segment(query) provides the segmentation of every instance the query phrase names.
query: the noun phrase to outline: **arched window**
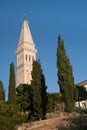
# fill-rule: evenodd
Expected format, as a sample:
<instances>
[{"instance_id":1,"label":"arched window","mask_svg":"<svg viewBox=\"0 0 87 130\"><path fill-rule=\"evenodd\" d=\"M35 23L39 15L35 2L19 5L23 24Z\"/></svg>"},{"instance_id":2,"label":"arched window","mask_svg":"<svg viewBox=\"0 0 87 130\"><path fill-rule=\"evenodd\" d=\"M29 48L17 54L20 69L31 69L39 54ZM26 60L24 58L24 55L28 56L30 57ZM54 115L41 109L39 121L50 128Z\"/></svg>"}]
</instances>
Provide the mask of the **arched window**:
<instances>
[{"instance_id":1,"label":"arched window","mask_svg":"<svg viewBox=\"0 0 87 130\"><path fill-rule=\"evenodd\" d=\"M26 62L27 60L27 53L26 55Z\"/></svg>"},{"instance_id":2,"label":"arched window","mask_svg":"<svg viewBox=\"0 0 87 130\"><path fill-rule=\"evenodd\" d=\"M29 61L31 61L31 56L29 54Z\"/></svg>"}]
</instances>

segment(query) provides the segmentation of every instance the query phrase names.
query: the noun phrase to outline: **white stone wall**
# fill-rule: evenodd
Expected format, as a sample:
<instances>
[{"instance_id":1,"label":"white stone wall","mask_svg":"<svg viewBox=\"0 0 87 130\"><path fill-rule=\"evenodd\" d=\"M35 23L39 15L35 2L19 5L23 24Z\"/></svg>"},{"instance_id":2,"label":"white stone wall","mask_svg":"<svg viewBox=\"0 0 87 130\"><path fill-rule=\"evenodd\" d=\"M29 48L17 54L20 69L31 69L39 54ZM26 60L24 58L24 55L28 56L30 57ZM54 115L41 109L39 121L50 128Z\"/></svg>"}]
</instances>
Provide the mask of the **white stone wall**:
<instances>
[{"instance_id":1,"label":"white stone wall","mask_svg":"<svg viewBox=\"0 0 87 130\"><path fill-rule=\"evenodd\" d=\"M85 100L77 102L75 104L76 107L84 109L87 109L87 100L83 101Z\"/></svg>"},{"instance_id":2,"label":"white stone wall","mask_svg":"<svg viewBox=\"0 0 87 130\"><path fill-rule=\"evenodd\" d=\"M87 84L83 86L86 88L87 91Z\"/></svg>"}]
</instances>

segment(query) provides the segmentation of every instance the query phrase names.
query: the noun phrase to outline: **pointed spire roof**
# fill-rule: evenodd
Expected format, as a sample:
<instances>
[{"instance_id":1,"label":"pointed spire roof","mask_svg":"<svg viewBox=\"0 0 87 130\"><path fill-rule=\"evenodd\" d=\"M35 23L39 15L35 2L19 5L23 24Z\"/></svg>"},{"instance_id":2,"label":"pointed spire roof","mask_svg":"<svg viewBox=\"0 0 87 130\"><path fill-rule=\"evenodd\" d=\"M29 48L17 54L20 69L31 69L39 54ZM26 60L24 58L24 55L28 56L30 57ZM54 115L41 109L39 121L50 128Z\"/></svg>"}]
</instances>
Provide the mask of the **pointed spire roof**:
<instances>
[{"instance_id":1,"label":"pointed spire roof","mask_svg":"<svg viewBox=\"0 0 87 130\"><path fill-rule=\"evenodd\" d=\"M30 30L28 23L28 22L25 16L24 15L24 19L23 22L20 36L19 40L19 44L24 43L22 42L26 42L29 43L34 44Z\"/></svg>"}]
</instances>

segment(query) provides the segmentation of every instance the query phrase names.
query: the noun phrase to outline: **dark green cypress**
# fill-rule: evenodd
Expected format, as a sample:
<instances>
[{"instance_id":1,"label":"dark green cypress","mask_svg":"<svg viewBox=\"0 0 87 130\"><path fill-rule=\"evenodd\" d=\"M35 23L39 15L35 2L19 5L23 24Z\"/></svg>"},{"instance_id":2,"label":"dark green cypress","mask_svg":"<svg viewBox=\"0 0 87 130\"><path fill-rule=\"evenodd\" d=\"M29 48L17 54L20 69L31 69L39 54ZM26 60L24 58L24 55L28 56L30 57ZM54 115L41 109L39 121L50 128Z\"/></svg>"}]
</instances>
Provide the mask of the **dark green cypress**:
<instances>
[{"instance_id":1,"label":"dark green cypress","mask_svg":"<svg viewBox=\"0 0 87 130\"><path fill-rule=\"evenodd\" d=\"M46 102L47 98L46 91L47 88L45 84L45 79L42 73L42 71L40 61L35 61L33 62L33 66L32 77L31 86L33 90L33 99L34 103L33 104L34 112L34 116L35 120L37 120L45 118L46 111L46 107L47 101Z\"/></svg>"},{"instance_id":2,"label":"dark green cypress","mask_svg":"<svg viewBox=\"0 0 87 130\"><path fill-rule=\"evenodd\" d=\"M1 80L0 82L0 101L5 101L5 94L3 84Z\"/></svg>"},{"instance_id":3,"label":"dark green cypress","mask_svg":"<svg viewBox=\"0 0 87 130\"><path fill-rule=\"evenodd\" d=\"M64 43L60 36L58 37L58 41L57 56L57 60L58 76L58 81L60 89L61 95L62 93L62 98L65 104L65 111L69 112L73 111L73 110L75 103L76 92L76 88L74 84L74 79L72 69L72 65L71 67L70 62L66 54L66 49L65 51Z\"/></svg>"},{"instance_id":4,"label":"dark green cypress","mask_svg":"<svg viewBox=\"0 0 87 130\"><path fill-rule=\"evenodd\" d=\"M41 89L41 100L42 104L41 102L42 106L41 104L42 108L42 115L43 115L42 119L43 119L47 118L45 117L47 110L47 104L48 100L47 91L46 93L47 87L45 82L45 78L43 74L42 73L42 77L41 84L42 82Z\"/></svg>"},{"instance_id":5,"label":"dark green cypress","mask_svg":"<svg viewBox=\"0 0 87 130\"><path fill-rule=\"evenodd\" d=\"M16 88L15 82L15 78L14 65L12 62L10 65L10 73L9 80L9 84L8 97L8 102L14 104L16 99L16 90L15 86Z\"/></svg>"}]
</instances>

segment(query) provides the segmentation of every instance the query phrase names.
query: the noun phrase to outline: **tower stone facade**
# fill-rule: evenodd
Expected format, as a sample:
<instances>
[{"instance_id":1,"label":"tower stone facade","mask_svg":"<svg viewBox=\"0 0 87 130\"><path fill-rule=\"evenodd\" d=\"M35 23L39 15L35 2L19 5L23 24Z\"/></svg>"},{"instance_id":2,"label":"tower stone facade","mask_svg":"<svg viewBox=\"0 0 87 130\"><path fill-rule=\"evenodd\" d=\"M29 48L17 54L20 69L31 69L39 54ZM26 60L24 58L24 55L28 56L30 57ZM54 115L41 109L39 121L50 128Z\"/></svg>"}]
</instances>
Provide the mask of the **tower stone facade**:
<instances>
[{"instance_id":1,"label":"tower stone facade","mask_svg":"<svg viewBox=\"0 0 87 130\"><path fill-rule=\"evenodd\" d=\"M20 84L30 84L32 79L31 73L32 69L33 60L36 60L36 54L37 50L35 49L35 45L33 41L32 37L28 23L29 22L25 19L27 18L24 18L23 22L20 36L16 52L17 66L16 70L17 86Z\"/></svg>"}]
</instances>

